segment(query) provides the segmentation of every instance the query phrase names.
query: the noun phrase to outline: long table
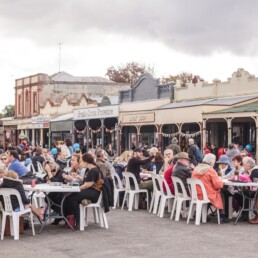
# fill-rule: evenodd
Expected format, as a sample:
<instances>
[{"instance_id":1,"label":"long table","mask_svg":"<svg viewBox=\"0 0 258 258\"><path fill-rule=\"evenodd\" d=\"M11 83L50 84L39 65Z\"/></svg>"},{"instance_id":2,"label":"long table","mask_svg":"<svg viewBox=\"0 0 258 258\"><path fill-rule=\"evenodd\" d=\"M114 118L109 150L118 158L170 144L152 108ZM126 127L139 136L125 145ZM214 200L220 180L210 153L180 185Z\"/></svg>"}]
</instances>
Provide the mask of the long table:
<instances>
[{"instance_id":1,"label":"long table","mask_svg":"<svg viewBox=\"0 0 258 258\"><path fill-rule=\"evenodd\" d=\"M243 211L249 211L247 212L253 211L257 211L256 207L255 206L255 202L253 207L245 208L244 207L245 201L251 199L256 200L256 199L258 192L258 182L244 182L234 181L230 181L226 179L221 180L223 181L224 185L228 186L232 186L236 188L237 188L238 192L241 193L243 200L243 204L240 211L239 212L235 222L235 225L242 214ZM255 194L253 198L246 196L244 192L246 187L251 187L255 188L254 193L255 191Z\"/></svg>"},{"instance_id":2,"label":"long table","mask_svg":"<svg viewBox=\"0 0 258 258\"><path fill-rule=\"evenodd\" d=\"M48 206L48 210L47 215L44 221L43 222L40 230L39 233L41 233L49 218L51 218L50 211L52 205L55 205L61 208L61 214L60 216L56 216L53 218L60 218L64 219L69 227L73 230L73 228L67 220L64 214L63 209L63 205L68 192L69 193L80 192L80 190L79 186L58 185L53 185L46 183L43 184L38 184L33 187L30 185L23 185L24 189L32 192L32 194L31 198L33 198L33 194L42 192L45 193ZM62 200L60 205L55 203L48 197L48 193L52 193L50 192L60 193L64 193Z\"/></svg>"}]
</instances>

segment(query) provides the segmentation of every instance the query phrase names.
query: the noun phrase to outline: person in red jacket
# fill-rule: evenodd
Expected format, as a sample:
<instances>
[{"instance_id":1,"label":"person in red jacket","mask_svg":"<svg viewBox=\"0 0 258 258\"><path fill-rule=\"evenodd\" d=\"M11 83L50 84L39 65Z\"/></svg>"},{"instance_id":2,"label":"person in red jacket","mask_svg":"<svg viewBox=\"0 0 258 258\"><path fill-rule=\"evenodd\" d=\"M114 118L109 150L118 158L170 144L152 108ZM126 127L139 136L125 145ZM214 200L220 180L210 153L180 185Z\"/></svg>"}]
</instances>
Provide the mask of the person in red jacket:
<instances>
[{"instance_id":1,"label":"person in red jacket","mask_svg":"<svg viewBox=\"0 0 258 258\"><path fill-rule=\"evenodd\" d=\"M176 156L174 156L172 165L164 172L164 178L167 182L171 192L174 195L175 194L173 182L171 177L172 175L173 169L177 161L177 160ZM163 183L163 188L165 192L166 190L166 189Z\"/></svg>"}]
</instances>

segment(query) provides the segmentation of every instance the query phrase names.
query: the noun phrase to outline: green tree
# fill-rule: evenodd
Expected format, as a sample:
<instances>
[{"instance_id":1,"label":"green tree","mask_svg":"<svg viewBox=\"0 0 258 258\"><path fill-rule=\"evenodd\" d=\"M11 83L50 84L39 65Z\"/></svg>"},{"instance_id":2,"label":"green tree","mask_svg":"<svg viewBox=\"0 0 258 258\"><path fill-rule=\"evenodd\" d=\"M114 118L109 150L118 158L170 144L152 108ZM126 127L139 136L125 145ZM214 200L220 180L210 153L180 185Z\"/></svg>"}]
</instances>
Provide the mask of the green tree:
<instances>
[{"instance_id":1,"label":"green tree","mask_svg":"<svg viewBox=\"0 0 258 258\"><path fill-rule=\"evenodd\" d=\"M154 75L154 67L149 66L151 65L146 66L146 65L135 62L129 62L124 65L118 66L116 69L113 65L107 68L107 72L106 74L110 80L120 83L128 83L132 85L132 84L136 82L139 77L143 74L148 72Z\"/></svg>"},{"instance_id":2,"label":"green tree","mask_svg":"<svg viewBox=\"0 0 258 258\"><path fill-rule=\"evenodd\" d=\"M2 111L2 116L5 117L13 117L15 114L14 105L6 105Z\"/></svg>"}]
</instances>

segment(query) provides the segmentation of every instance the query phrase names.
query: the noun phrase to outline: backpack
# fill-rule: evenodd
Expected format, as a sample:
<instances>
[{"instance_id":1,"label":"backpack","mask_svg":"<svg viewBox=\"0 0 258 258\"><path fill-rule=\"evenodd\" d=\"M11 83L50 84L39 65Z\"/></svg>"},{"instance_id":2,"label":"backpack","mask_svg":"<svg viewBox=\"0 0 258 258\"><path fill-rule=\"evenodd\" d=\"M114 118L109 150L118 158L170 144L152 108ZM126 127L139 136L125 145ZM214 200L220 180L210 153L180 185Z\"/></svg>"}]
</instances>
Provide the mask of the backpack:
<instances>
[{"instance_id":1,"label":"backpack","mask_svg":"<svg viewBox=\"0 0 258 258\"><path fill-rule=\"evenodd\" d=\"M198 163L202 162L203 158L203 156L200 149L197 145L194 145L195 149L195 156L196 160Z\"/></svg>"}]
</instances>

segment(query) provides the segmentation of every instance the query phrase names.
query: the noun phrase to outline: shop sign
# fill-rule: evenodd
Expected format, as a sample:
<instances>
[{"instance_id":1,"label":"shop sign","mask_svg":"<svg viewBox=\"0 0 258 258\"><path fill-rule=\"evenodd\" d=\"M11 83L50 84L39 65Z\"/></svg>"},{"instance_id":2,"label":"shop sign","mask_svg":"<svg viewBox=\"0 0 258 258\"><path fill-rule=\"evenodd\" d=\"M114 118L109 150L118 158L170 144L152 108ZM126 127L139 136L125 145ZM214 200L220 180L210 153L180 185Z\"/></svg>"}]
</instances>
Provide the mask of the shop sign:
<instances>
[{"instance_id":1,"label":"shop sign","mask_svg":"<svg viewBox=\"0 0 258 258\"><path fill-rule=\"evenodd\" d=\"M74 113L73 119L75 120L88 119L101 118L114 117L118 117L118 106L108 106L104 107L92 108L84 109L80 109L74 110L73 115Z\"/></svg>"},{"instance_id":2,"label":"shop sign","mask_svg":"<svg viewBox=\"0 0 258 258\"><path fill-rule=\"evenodd\" d=\"M42 124L48 122L49 122L50 118L50 116L48 115L42 116L44 115L40 116L32 117L31 120L32 124Z\"/></svg>"},{"instance_id":3,"label":"shop sign","mask_svg":"<svg viewBox=\"0 0 258 258\"><path fill-rule=\"evenodd\" d=\"M122 118L122 122L123 124L130 123L142 123L151 122L155 122L155 114L154 112L152 113L145 113L139 114L127 115L123 115Z\"/></svg>"}]
</instances>

